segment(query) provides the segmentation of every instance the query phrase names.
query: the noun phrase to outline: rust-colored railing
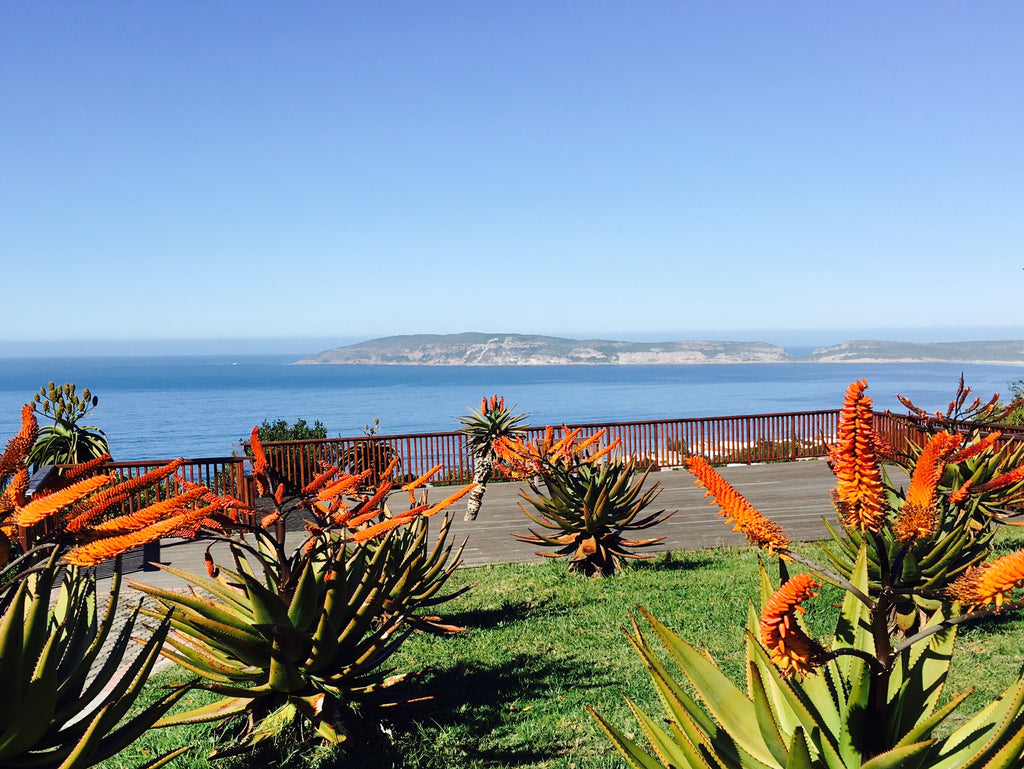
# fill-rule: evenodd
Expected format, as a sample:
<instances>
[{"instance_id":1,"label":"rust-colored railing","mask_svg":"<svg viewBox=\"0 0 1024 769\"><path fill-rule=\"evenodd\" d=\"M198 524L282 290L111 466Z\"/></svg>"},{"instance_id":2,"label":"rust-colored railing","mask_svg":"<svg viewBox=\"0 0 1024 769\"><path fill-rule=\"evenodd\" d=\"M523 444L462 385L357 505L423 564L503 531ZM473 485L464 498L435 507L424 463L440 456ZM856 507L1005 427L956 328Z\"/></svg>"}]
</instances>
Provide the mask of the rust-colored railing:
<instances>
[{"instance_id":1,"label":"rust-colored railing","mask_svg":"<svg viewBox=\"0 0 1024 769\"><path fill-rule=\"evenodd\" d=\"M571 429L580 428L584 437L606 429L605 442L620 440L619 453L652 467L680 466L687 454L698 453L719 464L793 460L824 455L827 443L834 441L839 413L836 409L795 413L565 425ZM401 458L401 465L394 475L397 479L417 477L439 464L444 466L444 482L467 483L472 479L473 463L464 434L457 432L435 433L273 442L263 443L268 462L277 470L302 486L318 472L321 462L340 464L347 469L383 468L396 455ZM542 437L544 428L529 428L525 437L532 441Z\"/></svg>"},{"instance_id":2,"label":"rust-colored railing","mask_svg":"<svg viewBox=\"0 0 1024 769\"><path fill-rule=\"evenodd\" d=\"M680 467L688 454L700 454L716 464L788 461L824 456L828 445L835 442L839 416L838 409L790 413L565 425L570 429L579 428L584 438L605 429L605 443L619 439L618 454L654 468ZM321 463L338 464L351 472L369 468L381 471L396 457L401 461L392 477L398 481L417 477L439 464L445 469L434 482L465 483L472 479L473 461L464 435L458 432L446 432L275 442L263 443L268 463L299 486L305 485L321 470ZM186 460L176 475L252 505L255 495L244 447L236 445L235 456ZM875 430L899 451L907 452L913 444L921 445L929 421L909 416L875 412ZM125 479L138 477L167 462L108 462L97 472L114 473ZM1024 428L992 426L1003 431L1003 441L1024 441ZM178 488L172 479L165 479L155 493L161 498L175 494ZM541 439L545 428L528 428L526 438L532 441ZM153 500L151 491L148 498L139 497L127 506L133 510ZM960 430L976 427L976 423L963 423Z\"/></svg>"}]
</instances>

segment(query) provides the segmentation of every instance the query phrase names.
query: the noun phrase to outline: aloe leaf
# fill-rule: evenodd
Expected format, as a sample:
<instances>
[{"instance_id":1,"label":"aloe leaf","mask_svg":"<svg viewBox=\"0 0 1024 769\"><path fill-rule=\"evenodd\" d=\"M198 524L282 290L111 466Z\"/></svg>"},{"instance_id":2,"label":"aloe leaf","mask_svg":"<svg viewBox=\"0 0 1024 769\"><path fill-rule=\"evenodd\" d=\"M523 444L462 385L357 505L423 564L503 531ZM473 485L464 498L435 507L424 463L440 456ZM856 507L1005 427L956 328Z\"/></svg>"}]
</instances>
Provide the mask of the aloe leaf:
<instances>
[{"instance_id":1,"label":"aloe leaf","mask_svg":"<svg viewBox=\"0 0 1024 769\"><path fill-rule=\"evenodd\" d=\"M666 769L663 765L622 732L610 724L588 706L587 708L632 769Z\"/></svg>"},{"instance_id":2,"label":"aloe leaf","mask_svg":"<svg viewBox=\"0 0 1024 769\"><path fill-rule=\"evenodd\" d=\"M755 709L757 724L765 743L778 763L782 765L787 763L789 751L786 745L776 716L776 712L770 701L756 663L750 662L748 666L748 680Z\"/></svg>"},{"instance_id":3,"label":"aloe leaf","mask_svg":"<svg viewBox=\"0 0 1024 769\"><path fill-rule=\"evenodd\" d=\"M244 599L244 595L240 591L226 585L216 579L212 579L165 564L153 564L163 571L178 577L188 583L196 585L210 594L221 598L242 612L252 611ZM133 581L129 581L130 586Z\"/></svg>"},{"instance_id":4,"label":"aloe leaf","mask_svg":"<svg viewBox=\"0 0 1024 769\"><path fill-rule=\"evenodd\" d=\"M789 753L785 769L813 769L814 765L812 761L810 750L803 729L798 727L793 736L789 749Z\"/></svg>"},{"instance_id":5,"label":"aloe leaf","mask_svg":"<svg viewBox=\"0 0 1024 769\"><path fill-rule=\"evenodd\" d=\"M14 597L0 620L0 681L6 682L7 691L0 698L0 730L5 729L17 714L22 696L24 634L24 609L28 588L27 582L22 580L16 589Z\"/></svg>"},{"instance_id":6,"label":"aloe leaf","mask_svg":"<svg viewBox=\"0 0 1024 769\"><path fill-rule=\"evenodd\" d=\"M8 727L0 736L0 762L9 759L30 748L48 730L56 705L56 665L55 652L59 639L59 632L55 632L48 639L38 659L19 706L18 714Z\"/></svg>"},{"instance_id":7,"label":"aloe leaf","mask_svg":"<svg viewBox=\"0 0 1024 769\"><path fill-rule=\"evenodd\" d=\"M771 687L782 697L799 726L803 728L818 752L823 757L830 769L846 766L839 752L838 738L839 726L838 722L834 723L821 713L820 707L827 706L829 715L834 711L835 705L832 693L820 700L809 697L804 689L811 676L806 677L800 684L791 684L770 661L764 648L759 644L754 644L751 648L756 657L757 664L766 682L771 681ZM826 675L829 667L836 665L834 660L813 675Z\"/></svg>"},{"instance_id":8,"label":"aloe leaf","mask_svg":"<svg viewBox=\"0 0 1024 769\"><path fill-rule=\"evenodd\" d=\"M666 766L685 766L694 764L692 760L697 754L685 739L680 743L658 726L656 722L644 713L629 699L625 698L628 705L660 762Z\"/></svg>"},{"instance_id":9,"label":"aloe leaf","mask_svg":"<svg viewBox=\"0 0 1024 769\"><path fill-rule=\"evenodd\" d=\"M228 606L192 593L186 593L159 588L128 580L130 586L158 600L169 608L176 607L187 609L186 616L200 616L234 628L240 632L252 635L255 641L260 637L251 632L252 620L251 616L252 608L233 610Z\"/></svg>"},{"instance_id":10,"label":"aloe leaf","mask_svg":"<svg viewBox=\"0 0 1024 769\"><path fill-rule=\"evenodd\" d=\"M864 760L864 752L868 738L868 731L874 732L882 728L881 724L871 723L867 713L872 680L871 673L862 659L855 658L850 668L849 692L841 718L838 739L839 751L845 762L850 766L860 766Z\"/></svg>"},{"instance_id":11,"label":"aloe leaf","mask_svg":"<svg viewBox=\"0 0 1024 769\"><path fill-rule=\"evenodd\" d=\"M894 746L901 747L928 739L935 728L947 718L964 701L970 696L972 692L968 691L955 696L941 708L934 712L926 718L920 719Z\"/></svg>"},{"instance_id":12,"label":"aloe leaf","mask_svg":"<svg viewBox=\"0 0 1024 769\"><path fill-rule=\"evenodd\" d=\"M288 615L291 625L298 629L305 630L316 621L319 611L319 586L314 571L312 563L308 561L301 574L290 604L288 608Z\"/></svg>"},{"instance_id":13,"label":"aloe leaf","mask_svg":"<svg viewBox=\"0 0 1024 769\"><path fill-rule=\"evenodd\" d=\"M936 759L929 769L952 769L962 767L972 767L984 759L988 752L997 746L999 739L1011 729L1018 730L1024 696L1024 673L996 699L950 735L942 743Z\"/></svg>"},{"instance_id":14,"label":"aloe leaf","mask_svg":"<svg viewBox=\"0 0 1024 769\"><path fill-rule=\"evenodd\" d=\"M177 713L162 718L154 724L154 728L201 723L223 719L235 715L245 713L253 700L247 697L225 697L214 702L185 712Z\"/></svg>"},{"instance_id":15,"label":"aloe leaf","mask_svg":"<svg viewBox=\"0 0 1024 769\"><path fill-rule=\"evenodd\" d=\"M640 609L671 656L675 659L690 682L715 719L719 722L726 733L736 740L737 744L757 760L770 766L773 762L774 757L754 723L756 716L753 704L718 667L646 611Z\"/></svg>"}]
</instances>

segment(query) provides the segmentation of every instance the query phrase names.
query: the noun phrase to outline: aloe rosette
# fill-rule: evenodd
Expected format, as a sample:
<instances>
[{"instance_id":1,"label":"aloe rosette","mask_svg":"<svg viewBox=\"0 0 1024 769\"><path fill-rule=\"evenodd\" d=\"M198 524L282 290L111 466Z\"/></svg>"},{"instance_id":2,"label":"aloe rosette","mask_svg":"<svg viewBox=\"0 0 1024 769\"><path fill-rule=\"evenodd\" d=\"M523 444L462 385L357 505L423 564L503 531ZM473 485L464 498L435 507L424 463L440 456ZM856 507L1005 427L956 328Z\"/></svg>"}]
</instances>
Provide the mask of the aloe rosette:
<instances>
[{"instance_id":1,"label":"aloe rosette","mask_svg":"<svg viewBox=\"0 0 1024 769\"><path fill-rule=\"evenodd\" d=\"M161 719L159 726L212 721L244 715L249 721L233 744L213 755L228 755L282 732L304 718L326 741L337 744L349 738L353 703L380 696L383 690L401 680L386 668L387 660L418 624L433 619L417 615L418 610L453 597L440 592L454 568L444 525L433 549L425 549L426 521L411 521L408 531L395 527L365 544L339 538L312 540L282 561L279 547L263 534L258 547L229 544L235 569L213 568L211 576L196 575L166 566L161 567L198 589L186 594L131 582L173 612L164 655L201 678L194 685L220 696L213 703Z\"/></svg>"},{"instance_id":2,"label":"aloe rosette","mask_svg":"<svg viewBox=\"0 0 1024 769\"><path fill-rule=\"evenodd\" d=\"M129 664L124 661L135 623L137 612L118 630L116 614L121 579L119 565L115 567L108 604L101 616L97 608L96 578L75 567L60 564L56 551L32 565L38 550L8 564L7 576L20 567L28 567L5 583L0 601L0 679L3 683L3 694L0 698L0 766L29 769L77 769L92 766L122 751L158 720L188 689L170 692L140 712L128 716L152 670L169 625L165 617ZM146 764L147 769L161 766L188 748L182 746Z\"/></svg>"},{"instance_id":3,"label":"aloe rosette","mask_svg":"<svg viewBox=\"0 0 1024 769\"><path fill-rule=\"evenodd\" d=\"M475 520L479 512L487 483L491 477L498 457L494 447L496 441L515 436L525 431L528 414L524 413L516 414L505 405L504 398L496 395L489 398L483 398L479 412L470 408L470 415L459 417L461 431L466 437L474 465L473 483L478 484L469 495L465 517L467 521Z\"/></svg>"},{"instance_id":4,"label":"aloe rosette","mask_svg":"<svg viewBox=\"0 0 1024 769\"><path fill-rule=\"evenodd\" d=\"M522 494L524 500L535 509L533 513L520 503L521 510L540 528L550 533L531 528L531 535L514 535L524 542L552 548L554 552L538 552L545 557L569 557L569 570L589 576L613 574L621 569L626 560L650 557L633 551L660 542L664 537L633 539L629 533L647 529L671 516L662 510L644 515L644 511L659 494L661 488L656 485L644 490L648 472L637 473L633 462L610 461L599 465L582 464L574 468L552 466L543 474L544 493Z\"/></svg>"}]
</instances>

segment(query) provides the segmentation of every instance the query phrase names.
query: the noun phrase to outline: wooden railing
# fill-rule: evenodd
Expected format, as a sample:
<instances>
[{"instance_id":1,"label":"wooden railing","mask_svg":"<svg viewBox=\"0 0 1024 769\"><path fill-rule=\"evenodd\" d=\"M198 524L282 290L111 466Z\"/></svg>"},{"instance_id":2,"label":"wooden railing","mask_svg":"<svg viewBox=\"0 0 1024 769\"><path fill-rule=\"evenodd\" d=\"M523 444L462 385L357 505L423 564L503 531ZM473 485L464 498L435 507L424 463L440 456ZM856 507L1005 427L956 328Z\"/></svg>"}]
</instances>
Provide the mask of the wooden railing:
<instances>
[{"instance_id":1,"label":"wooden railing","mask_svg":"<svg viewBox=\"0 0 1024 769\"><path fill-rule=\"evenodd\" d=\"M839 417L838 409L792 413L565 425L570 429L579 428L584 438L605 429L605 443L619 439L618 455L638 460L644 466L660 469L681 466L688 454L701 454L714 464L777 462L825 456L828 445L835 441ZM472 479L473 461L464 435L458 432L445 432L263 443L270 465L299 486L307 484L325 463L353 470L370 466L382 470L395 456L401 460L392 477L398 481L417 477L438 464L445 468L434 482L467 483ZM255 495L245 446L237 444L234 456L186 460L176 475L252 505ZM913 444L920 445L929 425L915 417L875 412L874 429L899 451L907 452ZM142 462L110 462L97 471L116 474L125 479L138 477L167 462L150 461ZM1003 431L1003 441L1024 441L1024 428L992 426ZM177 492L173 479L165 479L156 493L162 499ZM544 428L528 428L525 438L533 442L543 436ZM149 500L141 496L127 507L134 510ZM977 425L965 422L957 428L966 430Z\"/></svg>"},{"instance_id":2,"label":"wooden railing","mask_svg":"<svg viewBox=\"0 0 1024 769\"><path fill-rule=\"evenodd\" d=\"M839 413L836 409L796 413L566 425L570 429L580 428L584 437L606 429L605 443L619 439L619 454L655 468L680 466L688 453L700 453L717 464L787 461L824 455L827 443L834 441ZM318 472L321 461L353 469L352 459L361 455L364 462L382 469L394 455L402 459L395 478L415 478L439 464L444 466L443 481L464 484L472 479L473 461L464 435L458 432L401 435L274 442L263 443L268 462L277 470L300 485L304 485ZM532 441L542 437L545 428L529 428L525 437Z\"/></svg>"}]
</instances>

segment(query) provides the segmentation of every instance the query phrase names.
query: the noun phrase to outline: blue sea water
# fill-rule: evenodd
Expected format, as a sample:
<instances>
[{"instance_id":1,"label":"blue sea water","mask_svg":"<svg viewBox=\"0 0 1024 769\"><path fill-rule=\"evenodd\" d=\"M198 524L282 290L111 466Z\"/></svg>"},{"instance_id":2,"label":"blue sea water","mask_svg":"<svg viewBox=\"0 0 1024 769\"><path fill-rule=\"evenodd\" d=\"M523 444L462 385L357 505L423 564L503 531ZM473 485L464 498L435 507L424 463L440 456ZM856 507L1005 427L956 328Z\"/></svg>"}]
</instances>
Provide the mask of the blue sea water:
<instances>
[{"instance_id":1,"label":"blue sea water","mask_svg":"<svg viewBox=\"0 0 1024 769\"><path fill-rule=\"evenodd\" d=\"M99 396L99 405L85 420L106 431L114 457L123 460L227 456L232 444L264 420L322 420L330 436L362 434L362 427L379 417L382 435L457 430L457 418L487 395L502 394L536 425L769 413L838 408L849 382L866 378L877 408L904 412L893 396L899 392L927 409L944 409L953 394L961 372L976 394L987 399L994 392L1009 393L1008 383L1024 378L1024 367L947 364L775 364L659 366L418 367L414 366L296 366L293 356L228 356L0 358L0 448L19 429L21 407L45 383L73 382Z\"/></svg>"}]
</instances>

